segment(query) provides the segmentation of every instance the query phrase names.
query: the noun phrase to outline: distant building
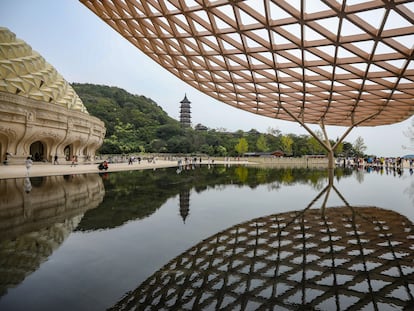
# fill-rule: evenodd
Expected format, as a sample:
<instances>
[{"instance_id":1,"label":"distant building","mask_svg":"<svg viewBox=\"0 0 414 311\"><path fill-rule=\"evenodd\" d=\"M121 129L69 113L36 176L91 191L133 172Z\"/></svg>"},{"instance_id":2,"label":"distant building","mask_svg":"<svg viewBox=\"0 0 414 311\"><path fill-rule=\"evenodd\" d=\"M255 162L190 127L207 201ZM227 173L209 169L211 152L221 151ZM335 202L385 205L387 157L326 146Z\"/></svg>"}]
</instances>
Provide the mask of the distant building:
<instances>
[{"instance_id":1,"label":"distant building","mask_svg":"<svg viewBox=\"0 0 414 311\"><path fill-rule=\"evenodd\" d=\"M284 152L280 150L275 150L277 151L265 152L248 152L244 153L244 156L249 157L282 157L286 156Z\"/></svg>"},{"instance_id":2,"label":"distant building","mask_svg":"<svg viewBox=\"0 0 414 311\"><path fill-rule=\"evenodd\" d=\"M199 123L200 124L198 124L193 128L197 131L206 131L208 130L207 126L205 126Z\"/></svg>"},{"instance_id":3,"label":"distant building","mask_svg":"<svg viewBox=\"0 0 414 311\"><path fill-rule=\"evenodd\" d=\"M184 98L180 103L181 103L180 110L180 121L181 125L183 128L187 128L191 127L191 105L190 107L191 102L187 99L186 94Z\"/></svg>"}]
</instances>

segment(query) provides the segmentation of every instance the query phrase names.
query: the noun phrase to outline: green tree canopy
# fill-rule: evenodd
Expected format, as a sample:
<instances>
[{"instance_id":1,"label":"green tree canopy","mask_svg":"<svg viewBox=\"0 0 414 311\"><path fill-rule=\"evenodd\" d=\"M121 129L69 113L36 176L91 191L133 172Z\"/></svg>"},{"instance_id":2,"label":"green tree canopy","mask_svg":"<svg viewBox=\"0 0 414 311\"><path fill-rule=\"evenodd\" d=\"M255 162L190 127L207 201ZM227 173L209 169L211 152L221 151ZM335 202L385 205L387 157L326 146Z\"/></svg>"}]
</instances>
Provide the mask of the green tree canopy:
<instances>
[{"instance_id":1,"label":"green tree canopy","mask_svg":"<svg viewBox=\"0 0 414 311\"><path fill-rule=\"evenodd\" d=\"M241 137L238 142L238 143L235 147L235 149L239 155L242 155L248 151L248 144L247 140L243 137Z\"/></svg>"},{"instance_id":2,"label":"green tree canopy","mask_svg":"<svg viewBox=\"0 0 414 311\"><path fill-rule=\"evenodd\" d=\"M269 148L267 144L267 140L265 136L262 133L257 140L256 144L257 150L262 151L260 152L265 152L269 150Z\"/></svg>"},{"instance_id":3,"label":"green tree canopy","mask_svg":"<svg viewBox=\"0 0 414 311\"><path fill-rule=\"evenodd\" d=\"M283 135L281 138L282 147L284 152L289 155L292 154L292 149L293 139L288 135Z\"/></svg>"},{"instance_id":4,"label":"green tree canopy","mask_svg":"<svg viewBox=\"0 0 414 311\"><path fill-rule=\"evenodd\" d=\"M362 137L360 135L355 141L353 145L353 148L356 154L356 155L361 156L365 155L364 154L364 152L367 148Z\"/></svg>"}]
</instances>

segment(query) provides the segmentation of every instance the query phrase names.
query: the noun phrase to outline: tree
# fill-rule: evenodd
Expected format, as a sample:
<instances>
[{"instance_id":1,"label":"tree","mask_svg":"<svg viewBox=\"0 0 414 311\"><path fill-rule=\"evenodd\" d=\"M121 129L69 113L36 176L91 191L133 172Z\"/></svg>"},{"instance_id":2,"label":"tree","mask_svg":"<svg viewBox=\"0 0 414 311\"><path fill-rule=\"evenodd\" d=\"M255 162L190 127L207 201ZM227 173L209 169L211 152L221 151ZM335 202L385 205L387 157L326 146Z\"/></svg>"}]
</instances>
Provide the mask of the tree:
<instances>
[{"instance_id":1,"label":"tree","mask_svg":"<svg viewBox=\"0 0 414 311\"><path fill-rule=\"evenodd\" d=\"M312 154L323 154L325 151L324 147L321 144L314 136L310 136L308 140L309 149L310 149ZM320 139L318 140L324 141L323 133L320 131L315 131L315 135Z\"/></svg>"},{"instance_id":2,"label":"tree","mask_svg":"<svg viewBox=\"0 0 414 311\"><path fill-rule=\"evenodd\" d=\"M191 144L186 137L179 136L175 136L173 137L167 141L167 148L168 152L179 153L189 153L193 151L192 148Z\"/></svg>"},{"instance_id":3,"label":"tree","mask_svg":"<svg viewBox=\"0 0 414 311\"><path fill-rule=\"evenodd\" d=\"M361 156L365 155L364 154L364 152L367 148L362 137L358 136L353 145L353 148L356 154L356 155Z\"/></svg>"},{"instance_id":4,"label":"tree","mask_svg":"<svg viewBox=\"0 0 414 311\"><path fill-rule=\"evenodd\" d=\"M216 147L216 154L219 156L225 156L227 155L227 151L225 147L220 145Z\"/></svg>"},{"instance_id":5,"label":"tree","mask_svg":"<svg viewBox=\"0 0 414 311\"><path fill-rule=\"evenodd\" d=\"M269 150L267 143L266 137L262 134L262 136L261 134L257 140L256 145L258 151L264 152Z\"/></svg>"},{"instance_id":6,"label":"tree","mask_svg":"<svg viewBox=\"0 0 414 311\"><path fill-rule=\"evenodd\" d=\"M167 147L167 143L164 140L160 139L153 139L150 144L151 152L166 152L167 150L166 145Z\"/></svg>"},{"instance_id":7,"label":"tree","mask_svg":"<svg viewBox=\"0 0 414 311\"><path fill-rule=\"evenodd\" d=\"M410 145L412 146L403 146L404 149L407 149L414 150L414 119L413 117L411 127L408 128L406 132L404 132L404 135L408 137L410 142Z\"/></svg>"},{"instance_id":8,"label":"tree","mask_svg":"<svg viewBox=\"0 0 414 311\"><path fill-rule=\"evenodd\" d=\"M181 136L183 135L183 131L179 124L177 123L170 123L172 124L167 124L159 126L156 131L156 134L157 138L165 140L167 140L172 137L175 136Z\"/></svg>"},{"instance_id":9,"label":"tree","mask_svg":"<svg viewBox=\"0 0 414 311\"><path fill-rule=\"evenodd\" d=\"M282 147L285 154L290 155L292 154L292 148L293 140L290 136L286 135L283 135L281 139Z\"/></svg>"},{"instance_id":10,"label":"tree","mask_svg":"<svg viewBox=\"0 0 414 311\"><path fill-rule=\"evenodd\" d=\"M353 156L354 154L353 147L351 143L343 141L345 142L341 143L343 144L343 151L342 151L345 156Z\"/></svg>"},{"instance_id":11,"label":"tree","mask_svg":"<svg viewBox=\"0 0 414 311\"><path fill-rule=\"evenodd\" d=\"M108 137L105 138L105 144L107 144L104 150L109 151L109 150L115 153L125 153L134 152L139 150L139 142L136 137L136 132L133 127L130 123L126 123L126 124L119 120L117 120L117 124L114 127L114 133Z\"/></svg>"},{"instance_id":12,"label":"tree","mask_svg":"<svg viewBox=\"0 0 414 311\"><path fill-rule=\"evenodd\" d=\"M214 155L214 147L207 144L204 144L200 146L199 151L199 152L209 155Z\"/></svg>"},{"instance_id":13,"label":"tree","mask_svg":"<svg viewBox=\"0 0 414 311\"><path fill-rule=\"evenodd\" d=\"M268 127L267 132L269 134L275 136L279 136L281 135L281 131L280 130L276 128Z\"/></svg>"},{"instance_id":14,"label":"tree","mask_svg":"<svg viewBox=\"0 0 414 311\"><path fill-rule=\"evenodd\" d=\"M311 136L310 136L308 140L309 151L310 150L311 150L311 154L319 154L323 153L324 150L320 143L315 137Z\"/></svg>"},{"instance_id":15,"label":"tree","mask_svg":"<svg viewBox=\"0 0 414 311\"><path fill-rule=\"evenodd\" d=\"M340 143L339 143L335 150L334 149L335 155L339 155L343 153L344 147L344 143L342 142Z\"/></svg>"},{"instance_id":16,"label":"tree","mask_svg":"<svg viewBox=\"0 0 414 311\"><path fill-rule=\"evenodd\" d=\"M239 155L242 155L248 151L248 144L247 140L243 137L241 137L238 142L238 143L235 147L235 149Z\"/></svg>"},{"instance_id":17,"label":"tree","mask_svg":"<svg viewBox=\"0 0 414 311\"><path fill-rule=\"evenodd\" d=\"M292 153L296 156L301 156L312 153L310 152L308 141L309 135L303 135L305 134L300 135L290 134L289 137L293 140L292 149Z\"/></svg>"}]
</instances>

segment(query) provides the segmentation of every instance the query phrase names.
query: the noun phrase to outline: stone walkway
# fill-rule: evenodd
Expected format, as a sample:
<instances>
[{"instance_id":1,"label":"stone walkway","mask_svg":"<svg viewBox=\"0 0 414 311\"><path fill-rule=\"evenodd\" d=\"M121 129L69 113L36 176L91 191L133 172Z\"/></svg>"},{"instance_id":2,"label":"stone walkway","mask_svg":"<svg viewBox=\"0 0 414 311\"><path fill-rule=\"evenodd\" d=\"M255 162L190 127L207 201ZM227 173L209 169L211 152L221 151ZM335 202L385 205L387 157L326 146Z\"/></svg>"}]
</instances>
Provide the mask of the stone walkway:
<instances>
[{"instance_id":1,"label":"stone walkway","mask_svg":"<svg viewBox=\"0 0 414 311\"><path fill-rule=\"evenodd\" d=\"M104 171L99 171L98 164L79 164L74 167L69 164L56 165L40 163L34 163L30 170L29 175L31 177L43 176L64 175L106 172ZM177 161L158 160L156 163L149 163L143 160L140 164L136 163L129 165L126 163L117 163L109 164L109 168L107 172L125 171L130 170L153 169L171 167L177 167ZM0 179L16 178L27 177L27 171L25 165L0 165ZM246 164L248 161L215 161L215 164ZM207 165L207 160L201 164Z\"/></svg>"},{"instance_id":2,"label":"stone walkway","mask_svg":"<svg viewBox=\"0 0 414 311\"><path fill-rule=\"evenodd\" d=\"M91 173L99 173L98 164L79 164L75 166L71 166L70 164L52 165L53 164L34 163L30 170L29 175L31 177L42 176L65 175ZM166 161L160 160L155 163L141 162L140 164L136 163L129 165L126 163L117 163L109 164L108 172L131 170L149 169L178 166L176 161ZM0 179L27 177L27 172L26 167L23 165L2 165L0 168Z\"/></svg>"}]
</instances>

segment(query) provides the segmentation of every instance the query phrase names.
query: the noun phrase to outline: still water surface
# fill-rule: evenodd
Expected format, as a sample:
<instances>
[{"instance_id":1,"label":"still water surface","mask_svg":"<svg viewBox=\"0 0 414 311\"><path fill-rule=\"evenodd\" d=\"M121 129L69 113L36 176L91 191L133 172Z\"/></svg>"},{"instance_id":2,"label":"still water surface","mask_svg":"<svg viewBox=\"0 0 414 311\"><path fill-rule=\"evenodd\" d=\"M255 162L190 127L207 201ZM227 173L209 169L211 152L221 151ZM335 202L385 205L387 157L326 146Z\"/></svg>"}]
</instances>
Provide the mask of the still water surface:
<instances>
[{"instance_id":1,"label":"still water surface","mask_svg":"<svg viewBox=\"0 0 414 311\"><path fill-rule=\"evenodd\" d=\"M296 309L305 304L320 310L401 310L413 304L414 284L414 236L413 231L414 211L414 175L407 168L404 172L337 169L332 187L328 187L327 172L323 170L252 168L240 166L204 166L181 171L170 169L109 173L102 176L95 174L0 180L0 277L0 310L80 310L131 309L135 306L157 309L234 309L251 310L268 307L284 310Z\"/></svg>"}]
</instances>

